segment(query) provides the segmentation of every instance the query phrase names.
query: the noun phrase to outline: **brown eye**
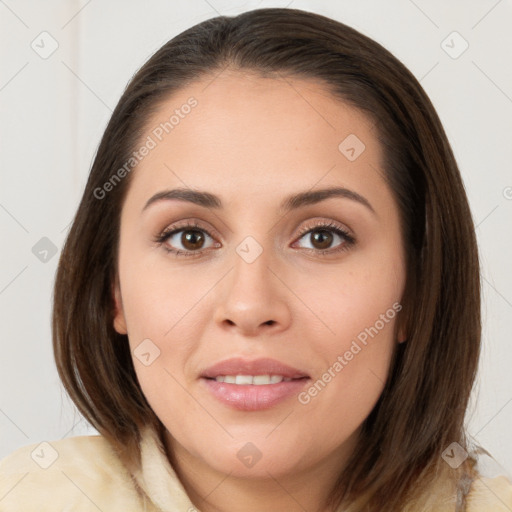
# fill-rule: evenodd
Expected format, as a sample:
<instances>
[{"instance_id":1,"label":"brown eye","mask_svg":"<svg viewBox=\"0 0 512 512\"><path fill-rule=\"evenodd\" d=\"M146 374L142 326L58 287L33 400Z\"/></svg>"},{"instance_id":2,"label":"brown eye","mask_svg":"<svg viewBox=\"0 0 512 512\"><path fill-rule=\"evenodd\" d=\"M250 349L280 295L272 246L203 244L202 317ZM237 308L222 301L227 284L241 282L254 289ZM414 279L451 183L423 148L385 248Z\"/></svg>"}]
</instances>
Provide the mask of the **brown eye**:
<instances>
[{"instance_id":1,"label":"brown eye","mask_svg":"<svg viewBox=\"0 0 512 512\"><path fill-rule=\"evenodd\" d=\"M333 241L333 234L326 230L316 230L310 232L310 236L313 244L317 249L328 249Z\"/></svg>"},{"instance_id":2,"label":"brown eye","mask_svg":"<svg viewBox=\"0 0 512 512\"><path fill-rule=\"evenodd\" d=\"M207 231L194 225L171 229L167 229L157 237L155 241L162 245L165 250L178 256L195 256L199 255L208 248L205 244L207 237L213 241L213 237L210 236ZM214 244L210 243L210 247Z\"/></svg>"},{"instance_id":3,"label":"brown eye","mask_svg":"<svg viewBox=\"0 0 512 512\"><path fill-rule=\"evenodd\" d=\"M197 250L201 249L204 243L205 239L201 231L195 230L183 230L180 241L185 249L193 251L193 250Z\"/></svg>"},{"instance_id":4,"label":"brown eye","mask_svg":"<svg viewBox=\"0 0 512 512\"><path fill-rule=\"evenodd\" d=\"M355 243L355 239L336 224L331 223L329 224L322 223L313 227L305 228L302 232L299 240L303 239L309 242L310 247L303 247L310 251L315 251L319 254L335 253L335 252L347 249ZM334 248L330 247L337 242Z\"/></svg>"},{"instance_id":5,"label":"brown eye","mask_svg":"<svg viewBox=\"0 0 512 512\"><path fill-rule=\"evenodd\" d=\"M155 238L155 242L162 246L167 252L172 253L176 256L200 256L208 249L214 247L219 247L222 245L215 242L213 237L204 229L195 223L178 227L174 226L165 230ZM305 239L309 241L311 247L302 247L308 251L320 255L334 254L340 251L347 250L356 243L355 238L339 226L333 223L328 224L324 222L305 229L301 232L299 240ZM210 245L205 245L208 238L211 240ZM333 248L330 246L338 242Z\"/></svg>"}]
</instances>

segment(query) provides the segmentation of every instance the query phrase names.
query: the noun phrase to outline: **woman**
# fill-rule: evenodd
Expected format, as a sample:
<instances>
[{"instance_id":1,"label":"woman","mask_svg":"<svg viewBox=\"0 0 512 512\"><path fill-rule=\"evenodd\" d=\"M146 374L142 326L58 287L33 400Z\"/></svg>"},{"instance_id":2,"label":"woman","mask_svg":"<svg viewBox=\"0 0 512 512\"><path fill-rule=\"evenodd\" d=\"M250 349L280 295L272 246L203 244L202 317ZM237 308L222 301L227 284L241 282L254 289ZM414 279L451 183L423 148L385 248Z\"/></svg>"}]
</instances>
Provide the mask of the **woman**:
<instances>
[{"instance_id":1,"label":"woman","mask_svg":"<svg viewBox=\"0 0 512 512\"><path fill-rule=\"evenodd\" d=\"M61 379L77 407L102 436L78 437L20 449L1 462L0 510L296 511L495 511L512 509L512 484L503 476L491 478L482 471L483 452L469 443L463 419L475 377L480 349L480 301L478 255L473 223L458 167L434 107L413 75L383 47L347 26L317 14L291 9L259 9L233 17L220 17L200 23L169 41L139 70L120 99L102 139L82 200L60 259L54 294L53 327L55 357Z\"/></svg>"}]
</instances>

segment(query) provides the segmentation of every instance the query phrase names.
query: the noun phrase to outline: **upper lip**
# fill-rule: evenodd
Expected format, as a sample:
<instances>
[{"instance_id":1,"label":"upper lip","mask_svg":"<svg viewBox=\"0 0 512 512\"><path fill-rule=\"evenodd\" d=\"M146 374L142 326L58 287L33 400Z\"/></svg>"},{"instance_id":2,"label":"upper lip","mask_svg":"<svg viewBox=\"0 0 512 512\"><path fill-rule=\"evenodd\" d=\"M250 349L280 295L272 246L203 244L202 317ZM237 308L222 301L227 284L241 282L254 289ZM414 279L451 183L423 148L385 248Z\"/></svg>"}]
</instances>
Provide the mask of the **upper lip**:
<instances>
[{"instance_id":1,"label":"upper lip","mask_svg":"<svg viewBox=\"0 0 512 512\"><path fill-rule=\"evenodd\" d=\"M245 360L241 358L232 358L220 362L206 369L201 375L201 377L208 378L215 378L219 376L226 375L279 375L288 378L296 379L298 378L309 377L307 374L295 368L289 366L274 359L266 358L262 358L254 360Z\"/></svg>"}]
</instances>

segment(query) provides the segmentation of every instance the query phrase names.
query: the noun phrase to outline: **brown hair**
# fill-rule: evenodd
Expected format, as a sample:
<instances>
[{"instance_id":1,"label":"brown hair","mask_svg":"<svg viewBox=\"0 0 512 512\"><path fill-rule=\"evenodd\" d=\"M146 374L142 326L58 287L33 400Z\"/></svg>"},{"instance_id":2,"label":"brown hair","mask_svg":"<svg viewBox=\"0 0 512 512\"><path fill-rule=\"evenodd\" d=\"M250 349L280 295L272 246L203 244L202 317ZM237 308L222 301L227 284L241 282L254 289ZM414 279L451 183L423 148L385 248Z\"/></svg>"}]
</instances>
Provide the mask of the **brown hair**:
<instances>
[{"instance_id":1,"label":"brown hair","mask_svg":"<svg viewBox=\"0 0 512 512\"><path fill-rule=\"evenodd\" d=\"M268 8L250 11L233 17L220 16L203 22L179 34L156 52L131 80L114 111L99 146L80 205L61 255L54 291L53 339L56 362L63 384L85 418L108 439L128 464L138 464L140 432L144 425L163 428L145 398L136 377L126 337L113 329L113 284L116 280L120 214L130 181L130 173L101 200L95 193L129 158L144 134L149 117L167 97L195 80L220 73L225 67L272 77L286 76L318 80L336 97L364 111L375 124L383 148L385 176L399 207L407 259L407 274L402 316L408 337L394 352L390 373L380 399L364 423L357 447L325 505L353 504L351 510L403 511L435 477L449 472L454 482L471 469L470 459L453 471L440 456L453 441L468 449L464 419L478 364L480 345L480 281L476 237L463 183L443 127L426 93L405 66L379 44L346 25L320 15L296 9Z\"/></svg>"}]
</instances>

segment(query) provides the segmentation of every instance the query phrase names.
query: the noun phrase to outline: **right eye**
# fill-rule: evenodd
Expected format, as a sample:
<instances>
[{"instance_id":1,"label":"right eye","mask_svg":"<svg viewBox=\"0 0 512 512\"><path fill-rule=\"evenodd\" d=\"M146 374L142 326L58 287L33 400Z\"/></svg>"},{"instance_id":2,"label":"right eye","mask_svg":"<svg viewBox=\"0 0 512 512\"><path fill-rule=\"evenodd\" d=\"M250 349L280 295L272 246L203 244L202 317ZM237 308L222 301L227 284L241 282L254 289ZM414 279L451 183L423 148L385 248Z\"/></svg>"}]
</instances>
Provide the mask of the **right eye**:
<instances>
[{"instance_id":1,"label":"right eye","mask_svg":"<svg viewBox=\"0 0 512 512\"><path fill-rule=\"evenodd\" d=\"M213 240L210 234L196 223L192 224L188 223L179 227L173 226L164 230L155 240L159 244L168 252L180 256L196 256L200 254L204 251L204 242L207 237ZM176 245L181 245L182 247L175 248ZM174 247L169 247L170 245Z\"/></svg>"}]
</instances>

